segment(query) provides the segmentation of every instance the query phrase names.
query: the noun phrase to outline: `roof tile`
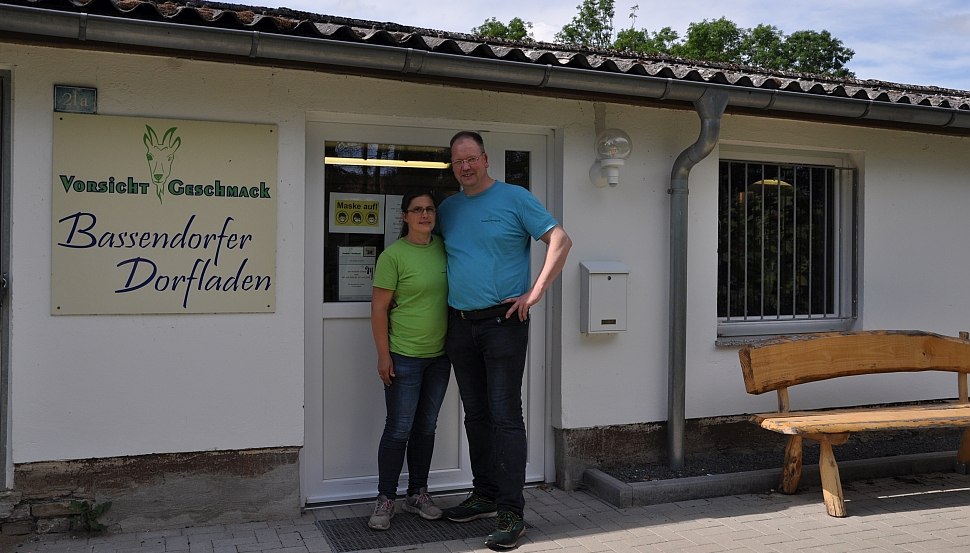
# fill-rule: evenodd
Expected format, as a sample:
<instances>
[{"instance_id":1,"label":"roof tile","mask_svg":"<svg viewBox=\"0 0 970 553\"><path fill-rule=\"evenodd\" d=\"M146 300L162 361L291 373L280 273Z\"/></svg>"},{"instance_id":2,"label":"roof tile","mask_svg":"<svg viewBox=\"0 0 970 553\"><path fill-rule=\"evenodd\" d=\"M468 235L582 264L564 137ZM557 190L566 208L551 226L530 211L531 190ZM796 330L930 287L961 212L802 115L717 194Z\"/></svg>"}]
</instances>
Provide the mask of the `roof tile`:
<instances>
[{"instance_id":1,"label":"roof tile","mask_svg":"<svg viewBox=\"0 0 970 553\"><path fill-rule=\"evenodd\" d=\"M575 48L531 41L519 42L484 38L462 33L448 32L311 13L284 8L263 8L201 0L155 2L147 0L0 0L0 3L155 21L168 21L179 24L250 30L266 33L290 35L429 51L480 58L672 79L722 84L740 87L777 90L897 103L966 110L970 109L970 91L893 83L874 80L837 79L825 76L757 68L728 63L697 61L663 55L646 56L625 52Z\"/></svg>"}]
</instances>

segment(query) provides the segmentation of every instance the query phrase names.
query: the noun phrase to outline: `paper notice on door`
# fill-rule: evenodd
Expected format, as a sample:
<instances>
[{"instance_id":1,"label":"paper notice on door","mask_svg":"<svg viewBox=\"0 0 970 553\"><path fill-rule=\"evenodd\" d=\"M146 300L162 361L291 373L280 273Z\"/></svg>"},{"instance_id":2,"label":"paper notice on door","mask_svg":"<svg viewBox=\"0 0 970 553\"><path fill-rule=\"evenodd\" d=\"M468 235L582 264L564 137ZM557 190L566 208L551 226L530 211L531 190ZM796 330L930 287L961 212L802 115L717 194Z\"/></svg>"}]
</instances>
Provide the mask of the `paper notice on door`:
<instances>
[{"instance_id":1,"label":"paper notice on door","mask_svg":"<svg viewBox=\"0 0 970 553\"><path fill-rule=\"evenodd\" d=\"M376 246L353 246L339 248L339 278L338 301L370 301L372 296L373 275L376 259Z\"/></svg>"},{"instance_id":2,"label":"paper notice on door","mask_svg":"<svg viewBox=\"0 0 970 553\"><path fill-rule=\"evenodd\" d=\"M383 207L384 195L374 194L356 194L332 192L330 196L329 213L330 211L329 232L334 233L375 234L384 234Z\"/></svg>"},{"instance_id":3,"label":"paper notice on door","mask_svg":"<svg viewBox=\"0 0 970 553\"><path fill-rule=\"evenodd\" d=\"M385 203L385 224L384 245L385 249L397 240L400 236L403 224L402 214L400 207L403 195L387 195Z\"/></svg>"}]
</instances>

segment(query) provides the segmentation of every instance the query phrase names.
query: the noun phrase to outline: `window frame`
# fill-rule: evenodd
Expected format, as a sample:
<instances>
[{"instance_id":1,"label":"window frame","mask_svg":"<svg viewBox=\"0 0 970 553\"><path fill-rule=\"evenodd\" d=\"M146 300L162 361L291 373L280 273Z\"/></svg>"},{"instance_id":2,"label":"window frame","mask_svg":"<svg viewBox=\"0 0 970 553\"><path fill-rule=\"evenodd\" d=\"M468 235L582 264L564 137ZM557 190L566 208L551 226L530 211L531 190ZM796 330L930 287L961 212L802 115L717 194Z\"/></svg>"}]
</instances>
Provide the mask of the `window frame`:
<instances>
[{"instance_id":1,"label":"window frame","mask_svg":"<svg viewBox=\"0 0 970 553\"><path fill-rule=\"evenodd\" d=\"M850 155L830 152L787 150L739 145L732 147L721 147L718 160L716 193L720 196L721 162L733 161L772 165L788 165L832 168L837 180L835 198L837 212L836 221L837 242L833 260L836 286L835 312L821 316L798 315L775 318L764 316L753 319L746 317L737 318L717 316L717 337L730 339L761 338L765 336L851 330L858 320L858 287L860 208L859 164ZM721 221L720 200L716 206L717 220ZM715 297L720 286L720 275L716 281Z\"/></svg>"}]
</instances>

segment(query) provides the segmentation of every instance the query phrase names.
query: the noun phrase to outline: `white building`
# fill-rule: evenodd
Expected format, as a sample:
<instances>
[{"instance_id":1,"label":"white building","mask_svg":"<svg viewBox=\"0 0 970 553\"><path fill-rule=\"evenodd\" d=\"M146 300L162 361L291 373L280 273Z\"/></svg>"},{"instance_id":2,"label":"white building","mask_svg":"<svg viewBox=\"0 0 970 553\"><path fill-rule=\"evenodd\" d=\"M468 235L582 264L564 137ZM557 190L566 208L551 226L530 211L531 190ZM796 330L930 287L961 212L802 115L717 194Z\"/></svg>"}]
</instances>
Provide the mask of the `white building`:
<instances>
[{"instance_id":1,"label":"white building","mask_svg":"<svg viewBox=\"0 0 970 553\"><path fill-rule=\"evenodd\" d=\"M126 529L292 515L306 504L372 497L376 488L376 447L385 414L369 326L367 267L394 229L384 209L409 185L456 189L449 170L376 167L334 158L448 161L447 140L459 129L479 129L484 135L494 177L528 185L561 221L575 243L560 281L535 311L527 380L528 478L573 488L585 468L618 459L683 458L686 420L732 421L735 415L773 409L774 398L746 395L737 359L737 344L768 334L850 329L918 329L952 335L969 328L970 295L960 292L970 256L960 242L969 232L970 92L818 78L709 64L611 58L593 52L552 51L550 45L489 45L469 37L323 17L311 22L280 11L271 14L92 0L85 4L0 0L0 158L3 301L0 418L2 484L22 503L73 498L114 504L103 520ZM953 394L950 380L902 374L887 388L861 378L837 385L813 384L798 405L874 403L934 399ZM452 385L440 419L431 488L452 491L470 486L456 386ZM615 186L596 187L590 177L597 134L615 127L633 141ZM614 272L607 300L593 293L589 309L582 307L583 265Z\"/></svg>"}]
</instances>

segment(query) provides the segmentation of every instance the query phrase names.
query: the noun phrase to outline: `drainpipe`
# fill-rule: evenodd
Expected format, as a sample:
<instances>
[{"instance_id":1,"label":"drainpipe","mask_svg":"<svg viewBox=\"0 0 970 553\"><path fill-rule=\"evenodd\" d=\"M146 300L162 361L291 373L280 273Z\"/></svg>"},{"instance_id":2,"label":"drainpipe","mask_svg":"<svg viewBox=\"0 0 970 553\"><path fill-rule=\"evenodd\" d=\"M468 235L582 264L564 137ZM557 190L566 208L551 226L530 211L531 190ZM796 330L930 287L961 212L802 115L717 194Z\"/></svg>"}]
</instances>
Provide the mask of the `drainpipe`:
<instances>
[{"instance_id":1,"label":"drainpipe","mask_svg":"<svg viewBox=\"0 0 970 553\"><path fill-rule=\"evenodd\" d=\"M690 171L695 165L708 156L718 142L721 119L729 99L728 94L708 88L703 95L693 103L702 123L697 141L682 152L676 160L671 171L670 200L669 338L668 351L668 423L667 430L669 465L672 470L682 470L684 463L686 352L688 217L688 180Z\"/></svg>"}]
</instances>

